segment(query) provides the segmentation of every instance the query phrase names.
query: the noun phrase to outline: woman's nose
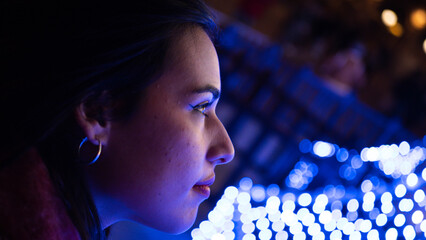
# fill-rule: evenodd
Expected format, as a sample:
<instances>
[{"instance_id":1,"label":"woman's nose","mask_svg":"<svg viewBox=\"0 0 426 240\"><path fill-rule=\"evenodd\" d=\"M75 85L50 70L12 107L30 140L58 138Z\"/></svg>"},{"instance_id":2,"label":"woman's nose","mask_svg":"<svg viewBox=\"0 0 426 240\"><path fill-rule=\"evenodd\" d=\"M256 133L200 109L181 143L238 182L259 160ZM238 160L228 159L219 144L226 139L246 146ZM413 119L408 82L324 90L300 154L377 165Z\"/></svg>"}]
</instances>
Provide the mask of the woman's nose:
<instances>
[{"instance_id":1,"label":"woman's nose","mask_svg":"<svg viewBox=\"0 0 426 240\"><path fill-rule=\"evenodd\" d=\"M230 138L225 128L219 119L216 119L217 122L214 129L212 129L212 133L210 136L212 137L211 141L211 145L207 153L207 160L211 162L215 165L225 164L231 162L234 157L235 152L234 147Z\"/></svg>"}]
</instances>

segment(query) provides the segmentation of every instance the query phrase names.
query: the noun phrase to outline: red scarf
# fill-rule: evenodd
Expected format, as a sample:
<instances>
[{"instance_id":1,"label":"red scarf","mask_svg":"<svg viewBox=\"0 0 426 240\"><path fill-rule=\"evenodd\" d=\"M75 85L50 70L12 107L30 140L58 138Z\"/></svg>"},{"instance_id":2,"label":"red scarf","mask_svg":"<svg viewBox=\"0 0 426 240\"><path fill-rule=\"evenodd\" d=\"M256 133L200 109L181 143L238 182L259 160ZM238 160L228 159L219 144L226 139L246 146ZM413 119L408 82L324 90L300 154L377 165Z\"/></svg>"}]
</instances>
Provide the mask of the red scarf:
<instances>
[{"instance_id":1,"label":"red scarf","mask_svg":"<svg viewBox=\"0 0 426 240\"><path fill-rule=\"evenodd\" d=\"M27 152L17 161L3 169L0 169L0 239L21 240L31 239L32 240L80 240L78 232L67 214L64 203L58 196L49 176L47 169L38 153L36 149L32 148Z\"/></svg>"}]
</instances>

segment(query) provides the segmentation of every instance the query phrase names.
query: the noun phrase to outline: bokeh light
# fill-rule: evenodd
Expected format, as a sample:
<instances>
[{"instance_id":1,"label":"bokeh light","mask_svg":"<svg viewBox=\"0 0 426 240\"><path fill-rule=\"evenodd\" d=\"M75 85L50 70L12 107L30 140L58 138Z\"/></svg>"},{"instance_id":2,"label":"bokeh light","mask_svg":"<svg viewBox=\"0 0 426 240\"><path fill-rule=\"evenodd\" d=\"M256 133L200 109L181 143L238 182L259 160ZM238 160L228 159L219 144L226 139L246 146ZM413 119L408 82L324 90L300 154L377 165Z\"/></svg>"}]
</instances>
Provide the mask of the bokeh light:
<instances>
[{"instance_id":1,"label":"bokeh light","mask_svg":"<svg viewBox=\"0 0 426 240\"><path fill-rule=\"evenodd\" d=\"M410 21L413 27L416 29L420 30L426 27L426 11L423 9L417 9L413 10L410 16Z\"/></svg>"},{"instance_id":2,"label":"bokeh light","mask_svg":"<svg viewBox=\"0 0 426 240\"><path fill-rule=\"evenodd\" d=\"M403 184L399 184L395 189L395 194L398 198L402 198L406 193L407 189L406 188Z\"/></svg>"},{"instance_id":3,"label":"bokeh light","mask_svg":"<svg viewBox=\"0 0 426 240\"><path fill-rule=\"evenodd\" d=\"M225 189L222 197L218 200L214 209L209 212L207 220L201 222L198 228L194 228L191 232L192 239L197 240L213 239L217 240L240 239L259 239L263 240L278 239L316 239L320 240L331 239L384 239L388 240L397 239L424 239L426 230L426 223L424 210L426 206L426 194L424 188L426 173L425 167L421 172L414 169L425 160L425 148L416 146L412 149L407 141L399 144L385 145L378 147L364 148L361 154L353 150L349 151L332 144L326 146L336 149L336 159L329 158L345 168L356 173L358 188L351 184L353 179L343 174L340 179L348 182L347 188L341 184L331 184L311 190L294 189L290 191L284 186L272 184L267 187L258 184L254 184L252 178L244 177L239 182L238 187L230 186ZM310 172L309 181L304 182L304 187L308 186L318 171L318 167L311 159L302 157L295 165L291 172L298 174L303 181L309 178L303 173ZM384 176L358 175L357 171L365 171L364 165L369 167L383 170ZM316 157L325 156L325 150L305 152ZM318 140L315 144L329 144ZM306 139L305 144L311 142Z\"/></svg>"},{"instance_id":4,"label":"bokeh light","mask_svg":"<svg viewBox=\"0 0 426 240\"><path fill-rule=\"evenodd\" d=\"M423 42L423 48L425 55L426 53L426 38Z\"/></svg>"},{"instance_id":5,"label":"bokeh light","mask_svg":"<svg viewBox=\"0 0 426 240\"><path fill-rule=\"evenodd\" d=\"M416 174L414 173L412 173L408 175L406 180L407 184L409 187L413 187L417 185L418 181L418 178Z\"/></svg>"},{"instance_id":6,"label":"bokeh light","mask_svg":"<svg viewBox=\"0 0 426 240\"><path fill-rule=\"evenodd\" d=\"M386 9L382 11L381 17L383 22L386 26L391 27L396 25L398 21L398 18L395 12L389 9Z\"/></svg>"},{"instance_id":7,"label":"bokeh light","mask_svg":"<svg viewBox=\"0 0 426 240\"><path fill-rule=\"evenodd\" d=\"M320 141L316 141L313 146L313 153L320 157L329 157L333 155L335 151L334 145L331 144L326 142Z\"/></svg>"}]
</instances>

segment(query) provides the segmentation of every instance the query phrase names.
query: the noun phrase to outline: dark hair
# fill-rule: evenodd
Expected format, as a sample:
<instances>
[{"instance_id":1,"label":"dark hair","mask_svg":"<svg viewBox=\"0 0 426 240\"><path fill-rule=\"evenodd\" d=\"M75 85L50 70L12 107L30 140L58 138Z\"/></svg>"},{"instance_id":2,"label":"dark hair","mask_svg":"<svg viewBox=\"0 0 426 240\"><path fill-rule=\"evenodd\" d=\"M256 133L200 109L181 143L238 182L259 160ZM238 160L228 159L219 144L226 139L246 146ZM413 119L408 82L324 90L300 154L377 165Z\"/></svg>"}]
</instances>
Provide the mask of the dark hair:
<instances>
[{"instance_id":1,"label":"dark hair","mask_svg":"<svg viewBox=\"0 0 426 240\"><path fill-rule=\"evenodd\" d=\"M81 164L77 160L77 147L84 135L74 119L74 108L82 103L88 105L90 117L102 123L106 121L122 119L130 116L142 91L161 74L166 54L173 40L189 27L202 27L212 40L216 37L216 26L206 6L200 0L156 0L88 1L84 3L77 1L66 1L41 1L6 1L0 7L2 12L1 63L1 119L2 137L0 166L6 165L32 146L37 146L72 220L83 239L100 239L104 238L95 206L87 187Z\"/></svg>"}]
</instances>

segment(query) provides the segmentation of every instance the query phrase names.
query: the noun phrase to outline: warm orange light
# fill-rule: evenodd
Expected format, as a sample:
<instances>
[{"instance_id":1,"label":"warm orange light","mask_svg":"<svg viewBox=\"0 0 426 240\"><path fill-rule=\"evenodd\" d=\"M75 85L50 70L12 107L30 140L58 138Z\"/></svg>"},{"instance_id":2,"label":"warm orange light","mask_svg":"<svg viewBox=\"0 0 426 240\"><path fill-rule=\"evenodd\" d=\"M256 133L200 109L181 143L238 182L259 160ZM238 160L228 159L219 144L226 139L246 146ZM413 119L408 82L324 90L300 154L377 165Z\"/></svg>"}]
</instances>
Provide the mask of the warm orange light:
<instances>
[{"instance_id":1,"label":"warm orange light","mask_svg":"<svg viewBox=\"0 0 426 240\"><path fill-rule=\"evenodd\" d=\"M423 9L416 9L411 13L410 20L413 27L420 30L426 27L426 11Z\"/></svg>"},{"instance_id":2,"label":"warm orange light","mask_svg":"<svg viewBox=\"0 0 426 240\"><path fill-rule=\"evenodd\" d=\"M391 10L387 9L383 10L383 11L381 15L381 18L384 24L389 27L393 27L393 26L397 25L398 19L398 18L395 12Z\"/></svg>"},{"instance_id":3,"label":"warm orange light","mask_svg":"<svg viewBox=\"0 0 426 240\"><path fill-rule=\"evenodd\" d=\"M402 28L401 24L397 23L397 24L388 28L391 33L395 36L398 37L402 36L403 32L403 26Z\"/></svg>"},{"instance_id":4,"label":"warm orange light","mask_svg":"<svg viewBox=\"0 0 426 240\"><path fill-rule=\"evenodd\" d=\"M426 38L423 43L423 49L426 55Z\"/></svg>"}]
</instances>

